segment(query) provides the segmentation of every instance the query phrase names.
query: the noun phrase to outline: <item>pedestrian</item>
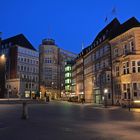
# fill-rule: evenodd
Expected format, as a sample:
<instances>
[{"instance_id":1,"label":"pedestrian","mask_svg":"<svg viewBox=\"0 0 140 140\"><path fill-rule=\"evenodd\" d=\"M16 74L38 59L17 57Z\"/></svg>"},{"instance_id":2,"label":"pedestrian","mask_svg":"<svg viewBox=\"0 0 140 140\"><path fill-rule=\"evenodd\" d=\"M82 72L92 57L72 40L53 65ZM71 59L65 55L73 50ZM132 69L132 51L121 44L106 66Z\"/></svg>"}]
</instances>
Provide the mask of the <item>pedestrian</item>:
<instances>
[{"instance_id":1,"label":"pedestrian","mask_svg":"<svg viewBox=\"0 0 140 140\"><path fill-rule=\"evenodd\" d=\"M131 105L130 100L128 106L128 107L130 113Z\"/></svg>"}]
</instances>

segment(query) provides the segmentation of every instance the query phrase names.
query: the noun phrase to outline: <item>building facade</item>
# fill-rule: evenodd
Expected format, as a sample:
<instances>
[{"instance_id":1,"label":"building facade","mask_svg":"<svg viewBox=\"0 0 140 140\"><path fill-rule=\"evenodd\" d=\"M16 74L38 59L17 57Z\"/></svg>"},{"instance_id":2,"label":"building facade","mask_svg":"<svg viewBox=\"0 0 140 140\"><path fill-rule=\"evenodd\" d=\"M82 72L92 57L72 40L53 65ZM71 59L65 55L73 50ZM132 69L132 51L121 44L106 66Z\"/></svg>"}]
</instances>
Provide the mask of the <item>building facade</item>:
<instances>
[{"instance_id":1,"label":"building facade","mask_svg":"<svg viewBox=\"0 0 140 140\"><path fill-rule=\"evenodd\" d=\"M25 37L24 35L20 34L19 35L6 39L2 41L1 49L1 54L5 54L6 60L6 84L5 86L7 90L5 97L23 97L34 98L36 94L37 96L37 91L39 90L38 86L39 72L39 54L36 50L29 42Z\"/></svg>"},{"instance_id":2,"label":"building facade","mask_svg":"<svg viewBox=\"0 0 140 140\"><path fill-rule=\"evenodd\" d=\"M120 103L124 101L122 100L140 100L140 40L140 24L134 17L126 22L121 26L121 31L120 29L119 35L115 35L112 40L110 40L111 47L112 51L112 64L113 70L112 68L113 74L113 80L114 102L116 103ZM126 30L126 24L128 28ZM123 28L123 33L122 31Z\"/></svg>"},{"instance_id":3,"label":"building facade","mask_svg":"<svg viewBox=\"0 0 140 140\"><path fill-rule=\"evenodd\" d=\"M100 104L115 104L119 102L119 100L132 98L139 99L139 78L138 80L139 74L139 44L140 46L139 37L139 29L140 23L134 17L129 19L129 20L122 24L115 18L112 22L107 25L96 37L92 44L87 47L80 53L76 59L75 64L72 69L73 71L72 76L72 80L75 85L75 93L79 100L84 97L86 102L92 102ZM125 52L128 55L124 55Z\"/></svg>"},{"instance_id":4,"label":"building facade","mask_svg":"<svg viewBox=\"0 0 140 140\"><path fill-rule=\"evenodd\" d=\"M65 88L64 92L65 91L64 93L63 91L63 97L64 97L68 98L72 96L72 69L73 61L68 61L66 62L65 63L65 86L64 84Z\"/></svg>"},{"instance_id":5,"label":"building facade","mask_svg":"<svg viewBox=\"0 0 140 140\"><path fill-rule=\"evenodd\" d=\"M65 85L65 63L67 60L71 60L75 58L76 56L76 54L66 51L60 48L56 45L54 40L50 39L44 39L42 42L42 43L39 48L40 52L40 84L41 92L43 95L44 96L45 94L49 95L51 99L56 99L61 97L61 91L64 91Z\"/></svg>"}]
</instances>

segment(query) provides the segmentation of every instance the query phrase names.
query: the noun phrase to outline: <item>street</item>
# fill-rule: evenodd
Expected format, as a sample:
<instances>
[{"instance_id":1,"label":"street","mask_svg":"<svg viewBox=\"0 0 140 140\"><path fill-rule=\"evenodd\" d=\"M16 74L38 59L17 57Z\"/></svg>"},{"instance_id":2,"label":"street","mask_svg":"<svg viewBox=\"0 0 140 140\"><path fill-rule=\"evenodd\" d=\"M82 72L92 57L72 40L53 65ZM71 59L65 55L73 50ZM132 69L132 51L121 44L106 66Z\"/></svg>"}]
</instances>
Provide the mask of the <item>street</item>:
<instances>
[{"instance_id":1,"label":"street","mask_svg":"<svg viewBox=\"0 0 140 140\"><path fill-rule=\"evenodd\" d=\"M32 104L28 105L29 119L25 120L21 120L22 110L22 104L0 104L0 140L78 140L76 139L83 140L140 140L140 112L136 111L128 111L128 109L124 109L117 107L104 108L102 107L94 107L93 105L83 104L79 104L63 102L54 101L44 104Z\"/></svg>"}]
</instances>

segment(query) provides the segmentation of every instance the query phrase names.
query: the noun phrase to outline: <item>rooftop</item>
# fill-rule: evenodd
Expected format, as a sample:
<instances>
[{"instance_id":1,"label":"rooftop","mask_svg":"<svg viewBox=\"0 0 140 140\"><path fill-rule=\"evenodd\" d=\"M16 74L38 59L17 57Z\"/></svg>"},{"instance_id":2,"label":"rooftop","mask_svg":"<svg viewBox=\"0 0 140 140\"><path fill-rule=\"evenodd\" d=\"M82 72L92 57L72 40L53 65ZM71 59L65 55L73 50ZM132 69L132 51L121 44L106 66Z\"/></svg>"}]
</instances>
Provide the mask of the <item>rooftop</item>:
<instances>
[{"instance_id":1,"label":"rooftop","mask_svg":"<svg viewBox=\"0 0 140 140\"><path fill-rule=\"evenodd\" d=\"M2 45L8 44L9 46L9 42L11 46L16 45L23 46L21 47L27 48L33 50L37 51L36 50L32 45L23 34L19 34L17 35L4 40L2 40Z\"/></svg>"}]
</instances>

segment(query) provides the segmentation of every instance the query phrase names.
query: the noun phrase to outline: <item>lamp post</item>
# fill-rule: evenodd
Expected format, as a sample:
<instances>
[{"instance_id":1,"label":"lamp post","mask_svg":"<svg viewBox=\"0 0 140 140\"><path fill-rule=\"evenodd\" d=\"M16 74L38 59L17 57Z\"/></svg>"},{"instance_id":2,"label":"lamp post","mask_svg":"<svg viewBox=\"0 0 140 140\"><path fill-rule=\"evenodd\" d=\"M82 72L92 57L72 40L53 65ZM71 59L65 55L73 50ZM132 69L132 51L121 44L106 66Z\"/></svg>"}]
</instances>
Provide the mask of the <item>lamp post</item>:
<instances>
[{"instance_id":1,"label":"lamp post","mask_svg":"<svg viewBox=\"0 0 140 140\"><path fill-rule=\"evenodd\" d=\"M107 106L107 99L108 89L106 87L104 90L104 103L105 109Z\"/></svg>"},{"instance_id":2,"label":"lamp post","mask_svg":"<svg viewBox=\"0 0 140 140\"><path fill-rule=\"evenodd\" d=\"M52 82L51 85L51 90L52 88L51 93L51 98L53 99L54 98L53 95L54 97L53 92L53 88L54 82Z\"/></svg>"}]
</instances>

